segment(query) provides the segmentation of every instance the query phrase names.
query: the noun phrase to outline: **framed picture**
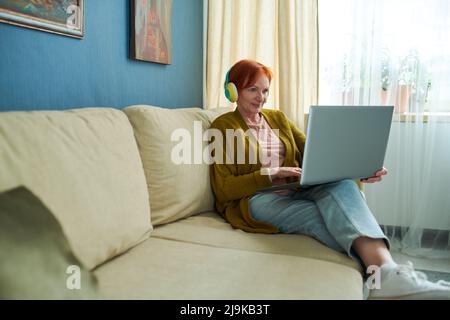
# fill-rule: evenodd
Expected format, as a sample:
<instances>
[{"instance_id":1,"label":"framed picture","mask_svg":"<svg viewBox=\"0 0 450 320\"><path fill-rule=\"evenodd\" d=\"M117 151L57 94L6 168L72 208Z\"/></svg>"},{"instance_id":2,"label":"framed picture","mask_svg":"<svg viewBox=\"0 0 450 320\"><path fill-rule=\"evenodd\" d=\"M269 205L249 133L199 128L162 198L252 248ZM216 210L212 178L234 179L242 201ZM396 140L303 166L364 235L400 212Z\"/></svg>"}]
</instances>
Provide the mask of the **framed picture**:
<instances>
[{"instance_id":1,"label":"framed picture","mask_svg":"<svg viewBox=\"0 0 450 320\"><path fill-rule=\"evenodd\" d=\"M131 0L131 42L131 57L134 59L159 63L164 64L172 64L172 30L171 26L172 14L172 0Z\"/></svg>"},{"instance_id":2,"label":"framed picture","mask_svg":"<svg viewBox=\"0 0 450 320\"><path fill-rule=\"evenodd\" d=\"M83 26L84 8L83 4L84 0L0 0L0 22L39 30L63 35L78 38L82 38L84 34Z\"/></svg>"}]
</instances>

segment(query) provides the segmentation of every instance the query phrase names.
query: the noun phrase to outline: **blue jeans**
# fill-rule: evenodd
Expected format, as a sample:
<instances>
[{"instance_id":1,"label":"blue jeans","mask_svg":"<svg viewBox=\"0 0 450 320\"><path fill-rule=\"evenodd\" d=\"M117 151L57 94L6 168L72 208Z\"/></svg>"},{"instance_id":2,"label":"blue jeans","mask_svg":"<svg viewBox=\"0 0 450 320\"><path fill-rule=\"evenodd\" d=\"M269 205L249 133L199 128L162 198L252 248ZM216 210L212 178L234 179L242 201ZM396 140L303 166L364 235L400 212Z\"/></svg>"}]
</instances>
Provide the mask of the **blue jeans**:
<instances>
[{"instance_id":1,"label":"blue jeans","mask_svg":"<svg viewBox=\"0 0 450 320\"><path fill-rule=\"evenodd\" d=\"M352 180L342 180L342 181L310 187L286 196L279 195L275 193L265 193L257 194L251 198L249 203L251 215L254 219L268 223L278 228L281 233L308 235L330 248L346 254L363 265L359 257L352 248L353 241L360 237L366 237L385 240L388 249L390 244L368 207L356 183Z\"/></svg>"}]
</instances>

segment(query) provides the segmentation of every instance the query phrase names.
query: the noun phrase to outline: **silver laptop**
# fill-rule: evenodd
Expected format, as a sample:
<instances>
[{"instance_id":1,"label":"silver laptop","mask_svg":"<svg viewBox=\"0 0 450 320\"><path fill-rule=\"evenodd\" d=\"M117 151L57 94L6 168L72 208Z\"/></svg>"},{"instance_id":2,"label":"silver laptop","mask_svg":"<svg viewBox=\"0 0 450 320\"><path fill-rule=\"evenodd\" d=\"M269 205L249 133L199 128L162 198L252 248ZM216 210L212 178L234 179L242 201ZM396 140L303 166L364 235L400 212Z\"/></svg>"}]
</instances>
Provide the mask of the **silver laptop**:
<instances>
[{"instance_id":1,"label":"silver laptop","mask_svg":"<svg viewBox=\"0 0 450 320\"><path fill-rule=\"evenodd\" d=\"M383 166L391 125L394 107L390 106L312 106L310 110L302 168L301 181L272 187L257 191L264 192L290 188L305 187L339 181L345 179L360 179L370 177Z\"/></svg>"}]
</instances>

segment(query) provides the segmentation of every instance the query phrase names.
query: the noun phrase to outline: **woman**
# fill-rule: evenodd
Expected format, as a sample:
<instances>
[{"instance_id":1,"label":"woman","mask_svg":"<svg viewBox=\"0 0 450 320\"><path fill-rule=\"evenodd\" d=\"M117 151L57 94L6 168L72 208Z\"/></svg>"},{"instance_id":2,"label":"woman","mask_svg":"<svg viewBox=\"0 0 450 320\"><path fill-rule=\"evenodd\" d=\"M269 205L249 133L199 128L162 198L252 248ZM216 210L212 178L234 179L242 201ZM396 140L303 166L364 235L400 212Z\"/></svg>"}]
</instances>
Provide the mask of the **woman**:
<instances>
[{"instance_id":1,"label":"woman","mask_svg":"<svg viewBox=\"0 0 450 320\"><path fill-rule=\"evenodd\" d=\"M450 284L442 281L435 283L427 281L424 274L414 271L412 265L396 265L389 251L390 243L378 225L354 181L348 180L316 186L300 190L285 190L269 193L256 193L258 189L265 188L275 184L281 184L300 177L305 140L305 135L280 111L262 109L268 97L272 73L267 67L255 61L243 60L235 64L227 74L225 84L225 94L230 101L237 102L236 110L218 117L211 127L220 130L223 136L227 136L227 130L233 129L237 140L230 144L226 144L223 151L228 161L216 161L211 167L211 181L216 201L216 208L232 226L248 232L265 233L284 233L308 235L335 250L346 254L366 267L373 266L380 266L381 278L381 288L371 290L370 294L371 298L414 298L450 299ZM362 182L369 183L380 182L387 173L387 169L383 168ZM254 162L248 161L255 147L263 157ZM237 155L241 149L246 156L244 163ZM256 142L252 143L252 136Z\"/></svg>"}]
</instances>

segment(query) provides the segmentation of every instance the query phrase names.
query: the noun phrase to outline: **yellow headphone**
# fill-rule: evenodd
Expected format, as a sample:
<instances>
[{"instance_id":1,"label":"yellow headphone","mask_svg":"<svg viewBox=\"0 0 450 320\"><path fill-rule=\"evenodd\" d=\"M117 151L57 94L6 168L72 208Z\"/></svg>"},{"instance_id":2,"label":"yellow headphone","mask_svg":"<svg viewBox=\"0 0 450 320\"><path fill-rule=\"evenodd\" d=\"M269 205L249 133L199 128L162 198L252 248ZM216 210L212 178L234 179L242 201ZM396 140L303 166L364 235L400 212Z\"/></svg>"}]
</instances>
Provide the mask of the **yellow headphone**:
<instances>
[{"instance_id":1,"label":"yellow headphone","mask_svg":"<svg viewBox=\"0 0 450 320\"><path fill-rule=\"evenodd\" d=\"M233 103L237 101L238 99L238 92L237 88L233 82L229 82L229 72L231 71L228 71L226 75L225 83L224 84L225 94L228 100Z\"/></svg>"}]
</instances>

